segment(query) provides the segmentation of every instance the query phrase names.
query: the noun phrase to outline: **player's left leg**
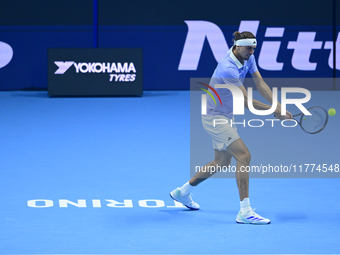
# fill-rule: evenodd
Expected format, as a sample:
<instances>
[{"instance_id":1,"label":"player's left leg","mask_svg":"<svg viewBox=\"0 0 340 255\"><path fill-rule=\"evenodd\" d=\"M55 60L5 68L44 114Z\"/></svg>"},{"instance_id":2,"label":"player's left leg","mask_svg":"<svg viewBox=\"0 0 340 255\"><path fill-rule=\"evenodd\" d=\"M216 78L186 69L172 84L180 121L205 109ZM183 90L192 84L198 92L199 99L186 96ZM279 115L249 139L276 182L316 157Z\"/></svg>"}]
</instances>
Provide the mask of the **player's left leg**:
<instances>
[{"instance_id":1,"label":"player's left leg","mask_svg":"<svg viewBox=\"0 0 340 255\"><path fill-rule=\"evenodd\" d=\"M208 133L212 138L213 143L213 147L215 150L215 159L200 169L190 181L186 182L183 186L172 191L170 195L173 199L178 201L182 203L190 209L199 210L199 205L193 201L190 194L192 189L196 186L203 181L207 179L217 172L218 166L222 168L230 166L231 155L226 149L230 144L239 138L236 126L232 127L231 124L231 120L225 116L219 115L214 116L202 116L202 121L203 127ZM229 123L224 125L219 125L217 128L214 123L216 119L223 120L223 123ZM211 171L211 169L215 168L215 171ZM210 171L205 171L208 169Z\"/></svg>"},{"instance_id":2,"label":"player's left leg","mask_svg":"<svg viewBox=\"0 0 340 255\"><path fill-rule=\"evenodd\" d=\"M215 159L200 169L191 180L184 184L181 188L177 188L170 193L171 198L181 203L187 207L193 210L198 210L200 205L193 201L190 193L194 186L196 186L200 183L207 179L217 172L218 167L228 167L230 164L232 156L225 150L220 151L215 148ZM216 171L206 171L206 169L213 169Z\"/></svg>"},{"instance_id":3,"label":"player's left leg","mask_svg":"<svg viewBox=\"0 0 340 255\"><path fill-rule=\"evenodd\" d=\"M195 175L188 183L192 186L196 186L200 183L207 179L217 172L218 171L206 171L206 169L211 169L215 170L219 168L226 167L230 166L232 155L225 150L218 151L220 150L215 149L215 159L200 169Z\"/></svg>"}]
</instances>

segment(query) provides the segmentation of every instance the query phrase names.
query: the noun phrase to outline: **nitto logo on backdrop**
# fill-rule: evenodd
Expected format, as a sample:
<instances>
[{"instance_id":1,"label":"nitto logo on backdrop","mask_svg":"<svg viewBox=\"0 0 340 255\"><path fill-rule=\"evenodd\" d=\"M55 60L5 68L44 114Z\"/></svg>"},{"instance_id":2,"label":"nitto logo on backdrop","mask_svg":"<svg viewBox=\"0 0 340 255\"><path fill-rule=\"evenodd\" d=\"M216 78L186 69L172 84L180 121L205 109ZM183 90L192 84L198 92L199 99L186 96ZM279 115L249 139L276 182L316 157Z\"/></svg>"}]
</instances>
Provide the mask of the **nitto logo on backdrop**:
<instances>
[{"instance_id":1,"label":"nitto logo on backdrop","mask_svg":"<svg viewBox=\"0 0 340 255\"><path fill-rule=\"evenodd\" d=\"M128 63L126 62L122 64L121 62L115 63L116 62L108 63L104 63L96 62L88 63L84 62L76 63L73 61L53 61L58 67L54 74L64 74L71 66L75 66L75 73L110 73L109 81L122 82L131 82L135 81L136 77L136 70L135 66L133 62ZM130 73L133 72L133 74Z\"/></svg>"},{"instance_id":2,"label":"nitto logo on backdrop","mask_svg":"<svg viewBox=\"0 0 340 255\"><path fill-rule=\"evenodd\" d=\"M197 70L198 65L205 40L206 39L209 44L217 63L226 55L229 48L223 33L219 27L215 24L207 21L185 21L188 27L188 31L180 61L178 70ZM292 55L291 64L294 69L301 71L315 71L317 67L318 63L309 62L313 50L330 50L328 61L328 66L333 69L333 41L315 41L316 32L299 32L296 41L289 41L286 49L294 50ZM284 37L285 27L267 27L264 37L271 38L278 38L278 41L263 41L258 60L258 66L264 70L273 71L279 71L283 70L284 63L277 62L278 55L281 45L282 38ZM256 36L260 21L241 21L238 31L250 31ZM337 70L340 70L340 33L338 33L336 44L336 64Z\"/></svg>"},{"instance_id":3,"label":"nitto logo on backdrop","mask_svg":"<svg viewBox=\"0 0 340 255\"><path fill-rule=\"evenodd\" d=\"M0 68L2 68L9 64L12 59L13 55L13 51L12 47L8 44L0 41Z\"/></svg>"}]
</instances>

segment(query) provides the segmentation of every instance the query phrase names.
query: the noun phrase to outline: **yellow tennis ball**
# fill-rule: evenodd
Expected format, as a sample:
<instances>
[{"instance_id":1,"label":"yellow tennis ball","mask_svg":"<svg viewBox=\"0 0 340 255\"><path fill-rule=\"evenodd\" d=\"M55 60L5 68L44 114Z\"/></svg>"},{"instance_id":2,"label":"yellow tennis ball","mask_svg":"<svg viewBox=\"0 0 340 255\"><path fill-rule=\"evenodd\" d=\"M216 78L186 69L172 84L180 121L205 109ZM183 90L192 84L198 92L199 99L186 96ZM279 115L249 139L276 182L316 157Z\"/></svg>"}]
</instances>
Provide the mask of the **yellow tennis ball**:
<instances>
[{"instance_id":1,"label":"yellow tennis ball","mask_svg":"<svg viewBox=\"0 0 340 255\"><path fill-rule=\"evenodd\" d=\"M330 116L334 116L336 114L336 110L334 108L330 108L328 111L328 113Z\"/></svg>"}]
</instances>

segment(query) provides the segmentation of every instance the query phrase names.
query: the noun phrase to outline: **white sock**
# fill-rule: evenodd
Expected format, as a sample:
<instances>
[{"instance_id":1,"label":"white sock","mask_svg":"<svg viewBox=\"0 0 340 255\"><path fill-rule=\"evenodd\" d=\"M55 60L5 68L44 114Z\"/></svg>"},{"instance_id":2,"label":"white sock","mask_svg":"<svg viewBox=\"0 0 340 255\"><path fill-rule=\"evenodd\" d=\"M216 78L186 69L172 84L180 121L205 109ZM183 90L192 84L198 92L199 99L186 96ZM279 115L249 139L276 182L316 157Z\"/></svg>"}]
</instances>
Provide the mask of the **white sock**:
<instances>
[{"instance_id":1,"label":"white sock","mask_svg":"<svg viewBox=\"0 0 340 255\"><path fill-rule=\"evenodd\" d=\"M180 189L179 187L180 192L183 196L187 196L191 191L194 187L195 186L191 186L189 182L188 180L188 182L184 184Z\"/></svg>"},{"instance_id":2,"label":"white sock","mask_svg":"<svg viewBox=\"0 0 340 255\"><path fill-rule=\"evenodd\" d=\"M241 201L240 202L241 212L243 215L246 211L251 210L251 208L249 198L245 198Z\"/></svg>"}]
</instances>

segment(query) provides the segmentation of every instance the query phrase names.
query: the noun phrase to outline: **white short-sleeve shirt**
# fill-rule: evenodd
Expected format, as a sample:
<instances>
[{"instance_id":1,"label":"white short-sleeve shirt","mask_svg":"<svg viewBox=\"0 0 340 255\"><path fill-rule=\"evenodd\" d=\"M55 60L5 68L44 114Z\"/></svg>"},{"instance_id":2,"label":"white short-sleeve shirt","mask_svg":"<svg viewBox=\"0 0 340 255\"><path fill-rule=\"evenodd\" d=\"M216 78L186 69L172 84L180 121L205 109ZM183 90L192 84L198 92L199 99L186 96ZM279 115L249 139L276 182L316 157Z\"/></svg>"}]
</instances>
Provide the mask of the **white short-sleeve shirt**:
<instances>
[{"instance_id":1,"label":"white short-sleeve shirt","mask_svg":"<svg viewBox=\"0 0 340 255\"><path fill-rule=\"evenodd\" d=\"M249 72L252 73L258 71L254 56L253 54L248 60L244 60L243 66L240 62L232 52L233 46L228 52L226 56L219 62L213 74L209 84L211 87L215 88L215 84L230 84L234 85L238 87L242 86L247 73ZM231 119L233 116L233 99L230 90L223 88L217 88L216 91L219 95L222 102L222 106L218 100L216 100L216 106L214 101L211 97L207 96L207 115L222 115L227 117ZM210 89L208 90L213 93Z\"/></svg>"}]
</instances>

